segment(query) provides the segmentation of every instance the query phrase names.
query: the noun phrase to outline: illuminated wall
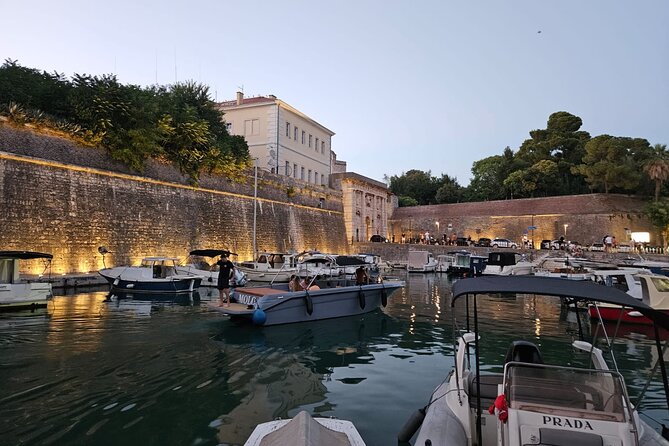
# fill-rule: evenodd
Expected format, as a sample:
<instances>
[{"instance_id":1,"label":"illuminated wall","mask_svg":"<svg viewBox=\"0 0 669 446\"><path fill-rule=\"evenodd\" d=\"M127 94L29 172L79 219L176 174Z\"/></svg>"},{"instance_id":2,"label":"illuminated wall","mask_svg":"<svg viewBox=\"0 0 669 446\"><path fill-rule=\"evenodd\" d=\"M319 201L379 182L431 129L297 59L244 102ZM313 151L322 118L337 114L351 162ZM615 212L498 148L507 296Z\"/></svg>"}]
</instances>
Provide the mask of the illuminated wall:
<instances>
[{"instance_id":1,"label":"illuminated wall","mask_svg":"<svg viewBox=\"0 0 669 446\"><path fill-rule=\"evenodd\" d=\"M117 167L96 149L70 147L54 139L24 135L12 145L7 141L8 129L0 125L0 250L34 250L54 254L53 274L96 271L104 266L97 247L104 246L111 252L105 256L106 267L137 263L145 256L162 255L186 258L190 250L200 248L228 248L239 254L239 261L252 258L254 200L252 182L241 185L219 179L204 178L199 189L174 180L179 175L167 166L153 166L150 177L61 162L69 156L90 164L109 163L110 169ZM341 205L341 195L331 190L300 188L300 184L288 185L264 173L260 180L256 230L258 248L266 250L317 249L327 252L346 253L348 249ZM156 178L161 169L166 171L167 181ZM35 158L39 153L52 159ZM38 275L43 270L27 271Z\"/></svg>"}]
</instances>

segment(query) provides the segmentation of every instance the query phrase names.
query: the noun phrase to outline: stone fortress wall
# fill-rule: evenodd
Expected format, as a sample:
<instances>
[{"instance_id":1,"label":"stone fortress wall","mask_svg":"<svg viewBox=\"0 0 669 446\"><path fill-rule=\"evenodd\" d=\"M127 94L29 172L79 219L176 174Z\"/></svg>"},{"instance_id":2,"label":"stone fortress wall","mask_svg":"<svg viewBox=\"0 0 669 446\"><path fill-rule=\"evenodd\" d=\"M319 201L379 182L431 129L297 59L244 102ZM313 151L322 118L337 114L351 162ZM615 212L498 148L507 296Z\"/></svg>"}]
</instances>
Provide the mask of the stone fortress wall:
<instances>
[{"instance_id":1,"label":"stone fortress wall","mask_svg":"<svg viewBox=\"0 0 669 446\"><path fill-rule=\"evenodd\" d=\"M97 248L103 245L111 252L104 257L106 266L135 264L145 256L160 255L185 258L190 250L200 248L226 248L238 253L238 260L252 259L253 234L254 180L252 168L244 182L233 182L219 176L203 175L195 188L171 165L151 160L141 176L109 158L105 150L79 146L68 140L15 128L0 124L0 250L33 250L54 254L53 268L54 274L95 271L103 268L103 259ZM341 193L325 187L312 185L260 171L258 184L257 245L260 250L317 249L327 252L347 252L348 248L344 224ZM29 272L39 273L37 265Z\"/></svg>"}]
</instances>

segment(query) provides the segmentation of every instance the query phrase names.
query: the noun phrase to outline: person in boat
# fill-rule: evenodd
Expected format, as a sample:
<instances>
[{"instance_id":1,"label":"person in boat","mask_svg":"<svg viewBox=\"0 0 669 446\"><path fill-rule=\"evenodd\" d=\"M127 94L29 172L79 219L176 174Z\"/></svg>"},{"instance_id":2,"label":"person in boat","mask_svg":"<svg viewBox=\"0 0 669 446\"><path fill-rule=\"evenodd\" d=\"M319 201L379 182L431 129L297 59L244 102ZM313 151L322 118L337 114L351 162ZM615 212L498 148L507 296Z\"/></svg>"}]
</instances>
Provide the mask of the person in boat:
<instances>
[{"instance_id":1,"label":"person in boat","mask_svg":"<svg viewBox=\"0 0 669 446\"><path fill-rule=\"evenodd\" d=\"M364 266L360 265L356 270L355 273L356 281L356 285L365 285L369 284L369 277Z\"/></svg>"},{"instance_id":2,"label":"person in boat","mask_svg":"<svg viewBox=\"0 0 669 446\"><path fill-rule=\"evenodd\" d=\"M288 285L289 290L294 292L295 291L300 291L304 290L297 275L291 275Z\"/></svg>"},{"instance_id":3,"label":"person in boat","mask_svg":"<svg viewBox=\"0 0 669 446\"><path fill-rule=\"evenodd\" d=\"M217 285L219 292L220 303L219 306L223 306L230 307L230 280L234 275L234 264L230 261L226 255L221 255L220 260L216 263L219 267L219 271Z\"/></svg>"},{"instance_id":4,"label":"person in boat","mask_svg":"<svg viewBox=\"0 0 669 446\"><path fill-rule=\"evenodd\" d=\"M313 277L309 276L299 282L300 290L317 290L321 288L317 285L318 284L313 283Z\"/></svg>"}]
</instances>

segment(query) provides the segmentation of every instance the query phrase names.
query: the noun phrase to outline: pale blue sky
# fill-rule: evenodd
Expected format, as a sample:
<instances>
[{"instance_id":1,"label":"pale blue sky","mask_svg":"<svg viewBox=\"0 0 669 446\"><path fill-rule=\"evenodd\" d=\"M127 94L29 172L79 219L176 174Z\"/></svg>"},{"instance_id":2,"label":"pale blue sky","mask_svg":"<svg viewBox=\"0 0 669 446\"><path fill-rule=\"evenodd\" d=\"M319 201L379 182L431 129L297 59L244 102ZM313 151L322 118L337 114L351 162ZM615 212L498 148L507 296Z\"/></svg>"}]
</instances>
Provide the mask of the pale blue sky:
<instances>
[{"instance_id":1,"label":"pale blue sky","mask_svg":"<svg viewBox=\"0 0 669 446\"><path fill-rule=\"evenodd\" d=\"M141 1L32 1L0 0L3 29L0 41L0 59L17 59L21 65L63 73L116 74L121 82L144 85L172 83L177 80L193 79L209 85L219 101L234 98L237 87L243 85L246 96L274 94L335 132L332 148L351 170L377 180L415 168L456 177L463 186L469 183L473 161L501 153L506 145L516 150L532 129L543 128L550 113L563 110L581 117L589 133L648 138L651 143L669 144L669 0L565 0L357 1Z\"/></svg>"}]
</instances>

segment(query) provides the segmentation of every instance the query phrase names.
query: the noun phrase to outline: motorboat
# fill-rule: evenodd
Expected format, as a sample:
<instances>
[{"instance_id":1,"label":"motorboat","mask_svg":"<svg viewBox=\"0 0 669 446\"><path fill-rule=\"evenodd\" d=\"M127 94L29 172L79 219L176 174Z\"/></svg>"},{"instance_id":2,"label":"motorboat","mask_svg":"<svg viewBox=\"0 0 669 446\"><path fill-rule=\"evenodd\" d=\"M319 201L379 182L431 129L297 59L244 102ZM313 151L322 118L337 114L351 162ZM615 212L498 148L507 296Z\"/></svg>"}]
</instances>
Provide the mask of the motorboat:
<instances>
[{"instance_id":1,"label":"motorboat","mask_svg":"<svg viewBox=\"0 0 669 446\"><path fill-rule=\"evenodd\" d=\"M452 262L448 270L449 275L457 277L468 277L481 275L487 267L487 257L483 256L474 255L468 251L464 250L450 251L448 255L453 256Z\"/></svg>"},{"instance_id":2,"label":"motorboat","mask_svg":"<svg viewBox=\"0 0 669 446\"><path fill-rule=\"evenodd\" d=\"M533 262L527 261L524 256L515 252L499 251L497 252L490 252L488 255L487 264L484 273L486 275L525 275L533 273L534 266Z\"/></svg>"},{"instance_id":3,"label":"motorboat","mask_svg":"<svg viewBox=\"0 0 669 446\"><path fill-rule=\"evenodd\" d=\"M539 261L534 269L533 274L536 276L574 280L592 280L593 277L591 268L583 264L582 259L568 257L547 257Z\"/></svg>"},{"instance_id":4,"label":"motorboat","mask_svg":"<svg viewBox=\"0 0 669 446\"><path fill-rule=\"evenodd\" d=\"M409 250L408 254L407 271L410 273L424 273L435 272L438 263L430 251Z\"/></svg>"},{"instance_id":5,"label":"motorboat","mask_svg":"<svg viewBox=\"0 0 669 446\"><path fill-rule=\"evenodd\" d=\"M330 277L343 275L345 272L345 267L340 266L337 262L338 255L332 254L322 253L319 251L305 251L297 255L297 270L296 274L302 278L320 276L325 276Z\"/></svg>"},{"instance_id":6,"label":"motorboat","mask_svg":"<svg viewBox=\"0 0 669 446\"><path fill-rule=\"evenodd\" d=\"M488 358L501 357L494 339L483 339L479 327L478 310L487 304L486 296L495 300L496 305L502 305L505 299L516 299L518 295L543 296L570 299L574 302L600 302L633 308L653 320L657 327L669 327L669 316L655 311L622 291L587 281L572 281L556 278L529 276L486 276L459 280L453 284L451 302L454 333L457 337L453 370L432 394L427 405L411 417L398 436L400 442L407 441L417 432L415 445L452 446L599 445L644 445L669 445L668 441L643 420L629 398L624 380L613 358L611 370L603 352L613 355L610 338L604 337L607 346L603 350L581 339L572 342L573 352L564 354L564 363L556 364L545 363L538 345L524 340L512 341L502 364L490 364L484 361ZM669 385L662 359L657 362L662 371L665 393L669 394ZM465 328L457 324L456 313L467 315ZM456 303L466 301L464 311L455 311ZM658 358L663 358L662 347L658 341ZM487 345L494 345L495 352L485 351Z\"/></svg>"},{"instance_id":7,"label":"motorboat","mask_svg":"<svg viewBox=\"0 0 669 446\"><path fill-rule=\"evenodd\" d=\"M293 419L276 420L258 425L243 446L282 446L286 445L297 446L314 446L318 445L331 446L366 446L352 422L333 418L312 417L305 411L301 411Z\"/></svg>"},{"instance_id":8,"label":"motorboat","mask_svg":"<svg viewBox=\"0 0 669 446\"><path fill-rule=\"evenodd\" d=\"M434 272L444 273L448 273L455 261L455 256L451 254L442 254L436 256L437 265Z\"/></svg>"},{"instance_id":9,"label":"motorboat","mask_svg":"<svg viewBox=\"0 0 669 446\"><path fill-rule=\"evenodd\" d=\"M33 308L46 306L47 302L52 296L52 286L50 282L32 281L28 281L21 277L19 268L22 261L41 260L45 262L45 270L49 268L52 257L52 254L28 251L0 251L0 310L14 309Z\"/></svg>"},{"instance_id":10,"label":"motorboat","mask_svg":"<svg viewBox=\"0 0 669 446\"><path fill-rule=\"evenodd\" d=\"M652 273L646 269L646 273L636 274L629 272L625 275L613 276L606 276L609 281L609 286L615 287L631 295L644 304L659 312L669 315L669 277ZM636 324L652 325L654 321L633 307L625 307L605 303L589 304L588 311L591 318L602 321L612 321ZM633 288L628 288L630 283ZM630 291L635 292L634 296ZM638 285L633 282L638 281Z\"/></svg>"},{"instance_id":11,"label":"motorboat","mask_svg":"<svg viewBox=\"0 0 669 446\"><path fill-rule=\"evenodd\" d=\"M654 274L649 270L644 268L626 267L617 267L605 269L592 269L592 280L600 284L614 287L623 291L637 299L642 299L642 291L640 275Z\"/></svg>"},{"instance_id":12,"label":"motorboat","mask_svg":"<svg viewBox=\"0 0 669 446\"><path fill-rule=\"evenodd\" d=\"M265 252L260 252L254 261L248 261L240 262L236 265L238 270L242 272L247 276L249 280L256 282L288 282L291 276L297 273L297 257L295 253Z\"/></svg>"},{"instance_id":13,"label":"motorboat","mask_svg":"<svg viewBox=\"0 0 669 446\"><path fill-rule=\"evenodd\" d=\"M112 291L121 290L127 293L137 292L142 293L190 293L200 286L203 276L198 274L181 272L177 271L178 258L157 256L144 258L139 266L123 266L103 269L98 272L110 283Z\"/></svg>"},{"instance_id":14,"label":"motorboat","mask_svg":"<svg viewBox=\"0 0 669 446\"><path fill-rule=\"evenodd\" d=\"M354 280L341 276L327 276L316 273L303 289L292 291L288 284L278 283L263 287L238 287L231 292L232 303L228 307L210 303L210 308L238 320L246 320L262 326L312 321L340 317L358 315L373 311L381 305L385 306L391 294L405 285L403 281L385 281L380 278L378 282L359 284Z\"/></svg>"},{"instance_id":15,"label":"motorboat","mask_svg":"<svg viewBox=\"0 0 669 446\"><path fill-rule=\"evenodd\" d=\"M190 251L188 261L185 265L177 265L176 270L179 274L203 276L200 286L217 287L219 268L216 264L212 265L207 261L202 258L214 258L223 255L227 257L238 255L227 250L215 249L199 249ZM247 275L236 266L231 282L231 286L244 286L248 281Z\"/></svg>"}]
</instances>

